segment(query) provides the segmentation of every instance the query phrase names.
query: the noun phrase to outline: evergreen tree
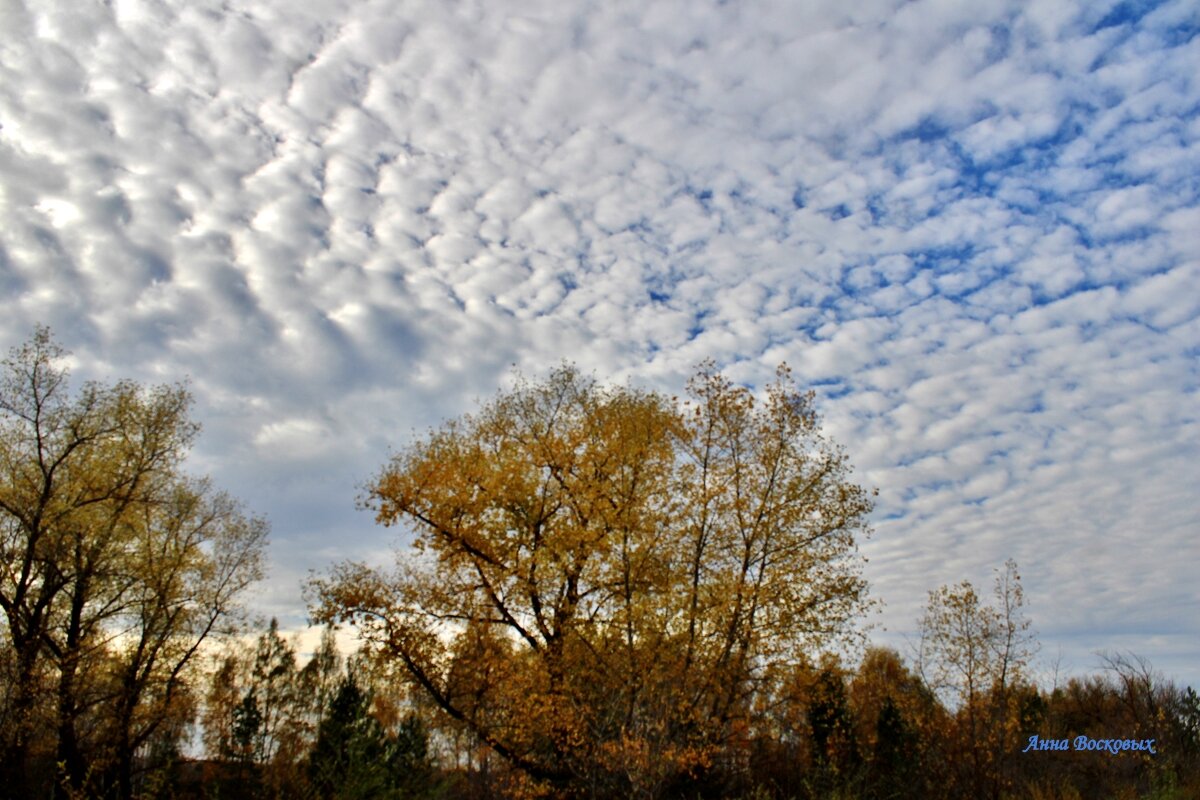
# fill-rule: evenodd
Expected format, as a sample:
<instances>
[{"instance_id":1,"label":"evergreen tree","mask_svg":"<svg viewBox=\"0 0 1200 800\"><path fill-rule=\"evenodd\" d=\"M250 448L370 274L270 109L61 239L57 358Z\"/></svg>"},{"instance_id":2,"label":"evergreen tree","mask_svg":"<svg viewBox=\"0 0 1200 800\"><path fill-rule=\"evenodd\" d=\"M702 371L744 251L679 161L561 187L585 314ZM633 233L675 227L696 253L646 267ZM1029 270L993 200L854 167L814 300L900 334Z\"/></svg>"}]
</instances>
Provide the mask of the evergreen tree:
<instances>
[{"instance_id":1,"label":"evergreen tree","mask_svg":"<svg viewBox=\"0 0 1200 800\"><path fill-rule=\"evenodd\" d=\"M819 675L809 707L808 714L813 746L815 788L820 796L826 796L829 792L849 786L858 777L859 757L854 735L853 716L848 704L842 676L836 669L826 667Z\"/></svg>"},{"instance_id":2,"label":"evergreen tree","mask_svg":"<svg viewBox=\"0 0 1200 800\"><path fill-rule=\"evenodd\" d=\"M359 686L352 674L342 681L326 715L321 723L308 765L309 778L316 797L326 800L356 800L368 798L385 798L394 800L428 796L432 772L428 757L428 742L424 728L415 717L406 718L394 735L389 735L370 713L370 695Z\"/></svg>"},{"instance_id":3,"label":"evergreen tree","mask_svg":"<svg viewBox=\"0 0 1200 800\"><path fill-rule=\"evenodd\" d=\"M919 743L912 727L890 696L884 700L876 722L876 738L871 767L871 775L869 796L883 800L896 800L917 796L920 752Z\"/></svg>"},{"instance_id":4,"label":"evergreen tree","mask_svg":"<svg viewBox=\"0 0 1200 800\"><path fill-rule=\"evenodd\" d=\"M231 755L234 760L241 763L253 763L256 759L257 743L260 739L263 719L254 690L252 689L245 694L242 701L233 711L232 740L232 750Z\"/></svg>"}]
</instances>

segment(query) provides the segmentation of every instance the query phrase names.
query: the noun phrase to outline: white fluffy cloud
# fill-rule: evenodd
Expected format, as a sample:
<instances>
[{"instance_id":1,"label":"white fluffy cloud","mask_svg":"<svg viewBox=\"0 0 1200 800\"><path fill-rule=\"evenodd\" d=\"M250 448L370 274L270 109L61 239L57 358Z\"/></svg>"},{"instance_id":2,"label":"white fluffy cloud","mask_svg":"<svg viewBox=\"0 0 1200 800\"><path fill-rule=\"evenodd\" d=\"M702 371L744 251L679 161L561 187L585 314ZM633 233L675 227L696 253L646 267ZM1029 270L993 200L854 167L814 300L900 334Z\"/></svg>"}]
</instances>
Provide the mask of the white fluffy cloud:
<instances>
[{"instance_id":1,"label":"white fluffy cloud","mask_svg":"<svg viewBox=\"0 0 1200 800\"><path fill-rule=\"evenodd\" d=\"M1035 620L1049 647L1086 669L1091 651L1129 646L1195 683L1198 529L1200 294L1200 119L1197 115L1200 14L1184 0L1136 12L1116 3L911 3L523 2L191 2L128 0L107 5L7 0L0 12L0 202L0 340L13 345L44 321L75 351L80 376L192 381L206 430L194 463L274 520L276 574L263 596L264 609L295 620L303 613L295 578L339 555L376 555L392 538L353 510L354 491L411 432L462 412L503 383L512 364L533 375L566 357L603 377L629 377L676 393L696 362L712 356L741 381L762 382L783 358L823 391L826 423L880 495L869 573L893 644L912 628L928 589L967 577L981 584L1010 555L1022 564Z\"/></svg>"}]
</instances>

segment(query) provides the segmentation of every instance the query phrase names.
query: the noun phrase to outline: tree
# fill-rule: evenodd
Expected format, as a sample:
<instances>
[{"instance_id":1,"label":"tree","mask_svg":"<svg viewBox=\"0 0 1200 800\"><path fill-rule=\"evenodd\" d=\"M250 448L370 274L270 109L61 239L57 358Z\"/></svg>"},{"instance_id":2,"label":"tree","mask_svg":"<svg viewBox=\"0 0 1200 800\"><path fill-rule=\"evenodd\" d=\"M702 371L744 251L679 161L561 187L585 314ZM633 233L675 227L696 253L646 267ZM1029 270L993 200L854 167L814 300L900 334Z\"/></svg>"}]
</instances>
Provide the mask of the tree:
<instances>
[{"instance_id":1,"label":"tree","mask_svg":"<svg viewBox=\"0 0 1200 800\"><path fill-rule=\"evenodd\" d=\"M829 795L845 787L859 777L856 773L859 761L854 732L854 719L847 700L843 675L833 664L822 669L817 678L807 712L813 748L815 782L822 795Z\"/></svg>"},{"instance_id":2,"label":"tree","mask_svg":"<svg viewBox=\"0 0 1200 800\"><path fill-rule=\"evenodd\" d=\"M428 740L424 727L416 717L408 716L389 734L370 712L371 698L359 685L352 673L343 679L321 723L308 763L310 785L318 797L334 800L351 800L359 798L413 798L427 795L433 783L433 771L428 756Z\"/></svg>"},{"instance_id":3,"label":"tree","mask_svg":"<svg viewBox=\"0 0 1200 800\"><path fill-rule=\"evenodd\" d=\"M1023 682L1025 669L1037 649L1028 618L1023 617L1024 596L1016 563L1009 558L1002 572L998 571L994 587L995 606L984 605L968 580L954 587L944 586L932 592L922 621L918 665L930 688L954 700L964 727L973 797L1000 796L1006 756L1019 726L1019 716L1011 690Z\"/></svg>"},{"instance_id":4,"label":"tree","mask_svg":"<svg viewBox=\"0 0 1200 800\"><path fill-rule=\"evenodd\" d=\"M112 659L114 686L107 729L118 797L129 797L133 793L134 757L166 729L174 728L177 741L193 710L195 693L188 687L187 673L202 646L212 635L231 632L230 623L236 617L238 596L261 575L260 562L266 529L262 521L244 517L237 503L226 494L213 491L207 482L178 478L172 487L141 510L136 537L124 554L127 589L119 618L120 634Z\"/></svg>"},{"instance_id":5,"label":"tree","mask_svg":"<svg viewBox=\"0 0 1200 800\"><path fill-rule=\"evenodd\" d=\"M930 779L933 765L927 763L931 754L926 738L932 729L937 729L942 710L933 695L907 667L897 652L890 649L870 647L849 684L849 703L859 726L858 737L862 751L867 757L867 795L887 800L933 796Z\"/></svg>"},{"instance_id":6,"label":"tree","mask_svg":"<svg viewBox=\"0 0 1200 800\"><path fill-rule=\"evenodd\" d=\"M272 617L266 630L257 637L253 651L245 654L229 653L211 675L204 722L205 738L210 754L232 763L235 782L243 794L252 784L254 796L273 797L291 796L302 781L302 766L316 728L312 719L322 711L318 706L325 698L316 680L322 668L337 668L337 657L326 650L333 642L326 639L308 671L297 670L295 650L279 631L278 621Z\"/></svg>"},{"instance_id":7,"label":"tree","mask_svg":"<svg viewBox=\"0 0 1200 800\"><path fill-rule=\"evenodd\" d=\"M239 707L244 700L239 679L240 664L237 655L231 652L221 653L210 671L202 718L203 741L207 754L213 758L238 760L238 753L244 754L249 752L253 738L252 734L239 727ZM239 759L244 761L249 757Z\"/></svg>"},{"instance_id":8,"label":"tree","mask_svg":"<svg viewBox=\"0 0 1200 800\"><path fill-rule=\"evenodd\" d=\"M324 718L333 698L339 689L343 660L337 646L334 631L327 625L322 631L318 649L300 671L297 677L299 692L307 701L308 713L305 725L306 731L314 736Z\"/></svg>"},{"instance_id":9,"label":"tree","mask_svg":"<svg viewBox=\"0 0 1200 800\"><path fill-rule=\"evenodd\" d=\"M947 693L960 704L968 703L994 687L1002 691L1023 680L1025 668L1036 651L1036 640L1030 632L1030 622L1024 615L1024 596L1016 563L1011 558L997 574L994 586L995 606L985 606L968 580L955 587L944 586L932 592L921 625L919 664L930 686L939 692Z\"/></svg>"},{"instance_id":10,"label":"tree","mask_svg":"<svg viewBox=\"0 0 1200 800\"><path fill-rule=\"evenodd\" d=\"M280 634L277 620L272 618L266 631L258 638L250 673L250 687L246 695L255 697L261 717L253 749L253 761L263 765L278 761L295 762L299 760L303 748L301 743L306 712L307 698L299 696L300 688L294 648Z\"/></svg>"},{"instance_id":11,"label":"tree","mask_svg":"<svg viewBox=\"0 0 1200 800\"><path fill-rule=\"evenodd\" d=\"M191 398L182 386L146 389L127 381L108 386L88 382L74 398L68 394L67 371L59 366L65 353L41 327L28 343L11 351L0 380L0 602L4 623L3 659L12 679L0 730L0 760L7 787L19 793L53 783L69 793L105 783L121 796L130 796L134 755L151 746L167 752L159 739L189 707L186 672L201 644L235 614L238 594L261 574L260 560L266 534L266 523L246 516L235 502L182 472L182 461L199 428L187 417Z\"/></svg>"},{"instance_id":12,"label":"tree","mask_svg":"<svg viewBox=\"0 0 1200 800\"><path fill-rule=\"evenodd\" d=\"M821 435L811 393L797 392L784 366L760 403L705 364L690 384L687 404L629 387L602 388L565 365L540 384L521 382L474 414L452 421L397 454L369 486L364 503L384 525L407 523L415 535L415 551L392 575L348 562L314 584L314 614L320 621L353 621L370 646L398 661L433 703L515 767L563 794L583 791L651 797L682 776L703 770L752 707L751 698L771 668L846 633L866 601L854 542L872 505L869 494L849 481L845 454Z\"/></svg>"}]
</instances>

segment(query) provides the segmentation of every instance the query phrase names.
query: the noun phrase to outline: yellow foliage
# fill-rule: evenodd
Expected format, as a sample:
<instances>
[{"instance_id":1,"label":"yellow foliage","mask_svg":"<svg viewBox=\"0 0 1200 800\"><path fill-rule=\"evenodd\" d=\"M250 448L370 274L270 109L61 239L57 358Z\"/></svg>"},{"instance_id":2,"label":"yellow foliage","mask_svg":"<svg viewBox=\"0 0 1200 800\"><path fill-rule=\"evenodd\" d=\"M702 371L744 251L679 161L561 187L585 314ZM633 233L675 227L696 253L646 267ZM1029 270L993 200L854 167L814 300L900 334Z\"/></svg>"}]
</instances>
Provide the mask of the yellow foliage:
<instances>
[{"instance_id":1,"label":"yellow foliage","mask_svg":"<svg viewBox=\"0 0 1200 800\"><path fill-rule=\"evenodd\" d=\"M397 454L371 483L364 503L383 525L406 524L415 536L415 552L390 576L356 565L342 565L314 584L317 619L353 621L372 646L398 660L438 707L531 777L560 788L601 781L644 797L667 780L707 769L773 668L843 634L866 600L854 544L871 506L870 494L848 481L845 455L821 435L810 395L796 391L784 366L760 403L705 364L690 384L687 403L627 387L604 388L563 366L539 384L521 383L474 414L446 424Z\"/></svg>"}]
</instances>

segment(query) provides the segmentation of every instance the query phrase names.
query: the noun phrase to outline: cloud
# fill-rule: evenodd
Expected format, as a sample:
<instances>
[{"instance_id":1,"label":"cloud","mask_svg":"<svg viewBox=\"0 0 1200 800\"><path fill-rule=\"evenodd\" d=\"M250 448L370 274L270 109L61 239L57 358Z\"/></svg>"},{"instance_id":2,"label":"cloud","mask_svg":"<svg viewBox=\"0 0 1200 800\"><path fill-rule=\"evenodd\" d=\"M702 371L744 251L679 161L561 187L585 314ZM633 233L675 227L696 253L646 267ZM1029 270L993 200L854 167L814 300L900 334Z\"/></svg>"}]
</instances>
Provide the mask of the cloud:
<instances>
[{"instance_id":1,"label":"cloud","mask_svg":"<svg viewBox=\"0 0 1200 800\"><path fill-rule=\"evenodd\" d=\"M257 3L4 4L0 25L11 32L0 59L0 286L7 300L0 338L13 345L44 321L77 353L79 377L191 380L206 429L193 462L276 522L271 609L301 616L294 576L329 561L311 543L345 537L339 553L378 553L389 537L353 511L354 488L415 430L461 413L505 383L512 364L534 376L567 357L603 378L630 378L677 394L695 363L712 356L738 378L760 386L783 358L820 389L826 424L881 496L868 573L895 641L913 626L927 589L967 577L982 585L1008 555L1022 563L1036 621L1086 667L1089 651L1127 643L1194 681L1196 623L1171 622L1196 558L1197 369L1200 134L1195 73L1200 17L1187 1L1157 3L1144 13L1072 3L779 3L408 3Z\"/></svg>"}]
</instances>

